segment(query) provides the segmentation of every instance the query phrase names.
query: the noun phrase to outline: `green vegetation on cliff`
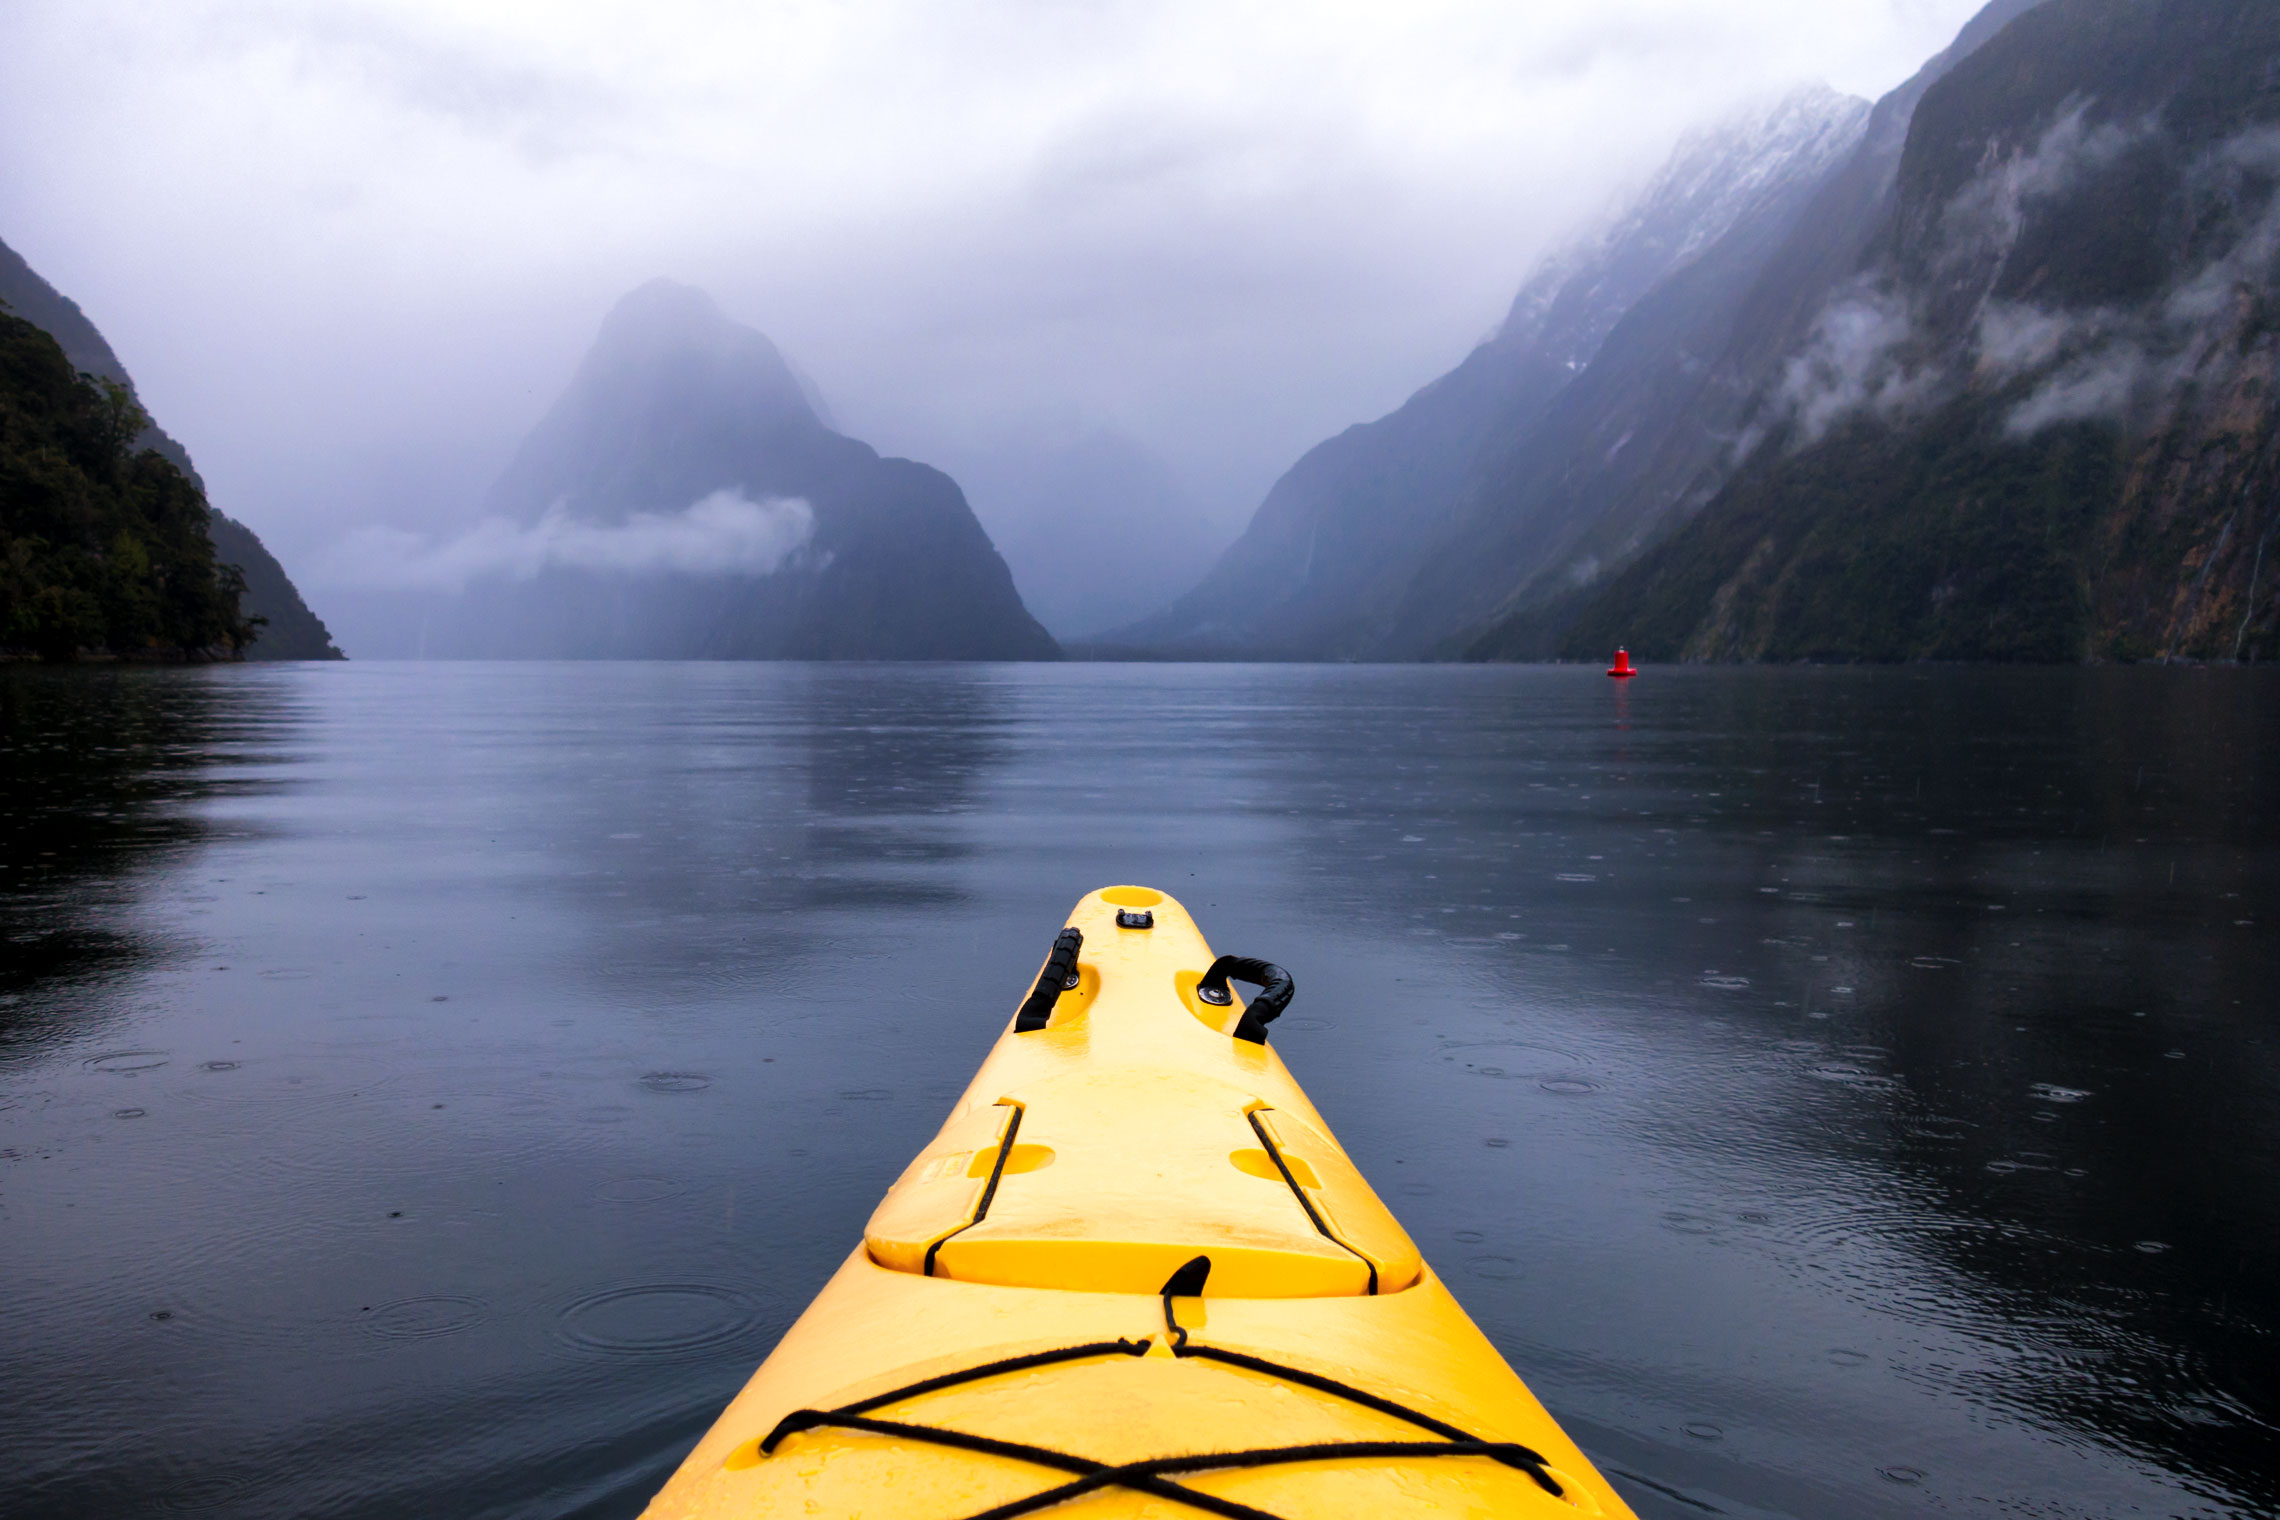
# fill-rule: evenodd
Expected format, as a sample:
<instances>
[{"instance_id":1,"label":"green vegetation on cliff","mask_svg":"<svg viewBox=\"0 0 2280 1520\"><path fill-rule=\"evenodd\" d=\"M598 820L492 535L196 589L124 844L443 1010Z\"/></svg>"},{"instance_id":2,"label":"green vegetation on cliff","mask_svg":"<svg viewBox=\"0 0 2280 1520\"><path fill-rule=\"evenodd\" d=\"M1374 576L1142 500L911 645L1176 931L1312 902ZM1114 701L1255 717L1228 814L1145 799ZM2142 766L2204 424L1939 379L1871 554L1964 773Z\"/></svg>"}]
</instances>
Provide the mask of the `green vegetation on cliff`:
<instances>
[{"instance_id":1,"label":"green vegetation on cliff","mask_svg":"<svg viewBox=\"0 0 2280 1520\"><path fill-rule=\"evenodd\" d=\"M1858 418L1793 457L1771 447L1760 467L1737 479L1721 502L1618 576L1567 631L1563 657L1593 659L1622 643L1643 659L1890 661L1911 659L2071 662L2090 654L2091 608L2086 588L2093 516L2120 485L2120 430L2112 424L2077 422L2017 442L1968 402L1932 426L1904 432Z\"/></svg>"},{"instance_id":2,"label":"green vegetation on cliff","mask_svg":"<svg viewBox=\"0 0 2280 1520\"><path fill-rule=\"evenodd\" d=\"M2267 0L2043 0L1949 70L1916 106L1881 230L1734 432L1733 469L1687 524L1554 607L1522 608L1470 644L1473 658L1602 657L1619 642L1647 657L1710 660L2269 660L2280 656L2280 7Z\"/></svg>"},{"instance_id":3,"label":"green vegetation on cliff","mask_svg":"<svg viewBox=\"0 0 2280 1520\"><path fill-rule=\"evenodd\" d=\"M0 312L0 651L65 660L87 652L139 658L199 658L236 655L255 632L237 612L244 582L235 567L217 564L203 492L156 450L134 448L149 421L127 387L78 374L52 336L30 323Z\"/></svg>"},{"instance_id":4,"label":"green vegetation on cliff","mask_svg":"<svg viewBox=\"0 0 2280 1520\"><path fill-rule=\"evenodd\" d=\"M207 526L219 561L242 570L245 584L239 612L258 631L242 655L249 660L343 659L322 621L310 609L282 567L251 529L215 508ZM100 383L113 381L135 396L134 382L105 338L78 306L44 279L4 242L0 242L0 309L40 327L60 345L71 368ZM177 468L203 495L205 486L185 447L153 421L136 440L136 451L149 447Z\"/></svg>"}]
</instances>

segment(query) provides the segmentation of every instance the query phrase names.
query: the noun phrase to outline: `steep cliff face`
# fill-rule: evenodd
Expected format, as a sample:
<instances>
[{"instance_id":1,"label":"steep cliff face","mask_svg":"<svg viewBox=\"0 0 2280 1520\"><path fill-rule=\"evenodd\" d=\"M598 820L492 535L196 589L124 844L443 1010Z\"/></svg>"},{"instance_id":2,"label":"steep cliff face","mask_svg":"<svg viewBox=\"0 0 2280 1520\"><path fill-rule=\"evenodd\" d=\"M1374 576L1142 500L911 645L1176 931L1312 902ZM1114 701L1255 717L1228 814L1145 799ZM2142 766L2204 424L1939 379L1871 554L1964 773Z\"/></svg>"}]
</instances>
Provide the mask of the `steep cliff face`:
<instances>
[{"instance_id":1,"label":"steep cliff face","mask_svg":"<svg viewBox=\"0 0 2280 1520\"><path fill-rule=\"evenodd\" d=\"M1622 325L1644 298L1674 278L1708 289L1746 280L1756 253L1727 246L1740 228L1753 251L1788 223L1803 193L1858 140L1866 105L1816 87L1764 105L1685 140L1638 200L1605 229L1548 261L1522 288L1500 330L1461 363L1385 418L1353 427L1311 450L1273 487L1248 529L1197 588L1166 611L1110 637L1145 648L1316 657L1403 657L1416 654L1486 614L1509 587L1508 572L1483 573L1472 561L1505 526L1506 503L1485 500L1516 468L1512 453L1549 426L1552 411L1625 345ZM1680 302L1672 318L1684 326L1692 310Z\"/></svg>"},{"instance_id":2,"label":"steep cliff face","mask_svg":"<svg viewBox=\"0 0 2280 1520\"><path fill-rule=\"evenodd\" d=\"M219 562L237 566L243 575L242 615L260 620L243 655L249 659L339 659L342 655L281 566L250 529L214 509L207 525ZM47 332L61 347L72 368L133 389L132 380L100 332L78 307L35 272L13 249L0 242L0 306ZM137 447L155 450L202 495L205 488L185 448L154 421L135 442Z\"/></svg>"},{"instance_id":3,"label":"steep cliff face","mask_svg":"<svg viewBox=\"0 0 2280 1520\"><path fill-rule=\"evenodd\" d=\"M1736 227L1721 281L1697 292L1675 281L1644 301L1622 361L1589 378L1563 416L1511 450L1511 466L1481 494L1484 531L1503 534L1506 547L1481 562L1502 585L1487 620L1448 644L1474 658L1543 658L1607 575L1689 519L1717 494L1739 465L1748 420L1837 289L1852 276L1889 219L1910 121L1928 89L2038 0L1990 0L1945 50L1869 110L1856 144L1825 167L1784 224L1761 221Z\"/></svg>"},{"instance_id":4,"label":"steep cliff face","mask_svg":"<svg viewBox=\"0 0 2280 1520\"><path fill-rule=\"evenodd\" d=\"M1596 593L1563 646L1581 656L1620 639L1650 656L1701 658L2268 658L2280 652L2274 532L2280 525L2280 425L2274 395L2280 326L2280 10L2256 0L2046 0L1953 67L1914 111L1887 212L1849 277L1827 297L1752 405L1733 478L1697 519Z\"/></svg>"},{"instance_id":5,"label":"steep cliff face","mask_svg":"<svg viewBox=\"0 0 2280 1520\"><path fill-rule=\"evenodd\" d=\"M1054 659L1058 646L1023 608L1009 573L950 477L913 461L890 459L824 425L791 368L765 336L729 321L703 292L660 280L632 293L613 310L566 392L530 435L491 493L491 517L454 545L404 553L404 580L448 589L421 607L426 654L475 657Z\"/></svg>"},{"instance_id":6,"label":"steep cliff face","mask_svg":"<svg viewBox=\"0 0 2280 1520\"><path fill-rule=\"evenodd\" d=\"M50 334L27 321L0 312L0 656L70 660L88 655L137 659L204 659L237 655L251 631L239 618L239 578L215 560L202 493L178 468L138 441L149 422L124 385L82 377Z\"/></svg>"}]
</instances>

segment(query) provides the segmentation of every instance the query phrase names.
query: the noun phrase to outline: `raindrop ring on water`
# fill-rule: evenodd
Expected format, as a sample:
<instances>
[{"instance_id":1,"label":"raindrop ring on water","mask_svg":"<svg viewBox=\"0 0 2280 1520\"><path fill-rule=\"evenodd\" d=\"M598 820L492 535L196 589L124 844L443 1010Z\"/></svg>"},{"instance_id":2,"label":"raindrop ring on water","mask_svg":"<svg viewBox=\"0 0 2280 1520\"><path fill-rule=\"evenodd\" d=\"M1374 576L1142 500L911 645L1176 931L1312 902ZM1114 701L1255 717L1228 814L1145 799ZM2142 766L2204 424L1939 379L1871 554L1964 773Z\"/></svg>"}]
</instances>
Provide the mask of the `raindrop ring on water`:
<instances>
[{"instance_id":1,"label":"raindrop ring on water","mask_svg":"<svg viewBox=\"0 0 2280 1520\"><path fill-rule=\"evenodd\" d=\"M170 1058L170 1052L155 1050L130 1050L110 1052L87 1058L82 1064L88 1070L112 1074L129 1075L167 1065Z\"/></svg>"},{"instance_id":2,"label":"raindrop ring on water","mask_svg":"<svg viewBox=\"0 0 2280 1520\"><path fill-rule=\"evenodd\" d=\"M758 1305L741 1292L705 1284L644 1284L604 1290L573 1300L558 1315L557 1335L579 1350L615 1355L669 1355L690 1352L734 1340L750 1329L759 1317Z\"/></svg>"},{"instance_id":3,"label":"raindrop ring on water","mask_svg":"<svg viewBox=\"0 0 2280 1520\"><path fill-rule=\"evenodd\" d=\"M479 1299L453 1295L432 1295L405 1299L376 1306L363 1321L363 1328L373 1335L391 1339L422 1339L459 1333L474 1327L486 1317L488 1307Z\"/></svg>"}]
</instances>

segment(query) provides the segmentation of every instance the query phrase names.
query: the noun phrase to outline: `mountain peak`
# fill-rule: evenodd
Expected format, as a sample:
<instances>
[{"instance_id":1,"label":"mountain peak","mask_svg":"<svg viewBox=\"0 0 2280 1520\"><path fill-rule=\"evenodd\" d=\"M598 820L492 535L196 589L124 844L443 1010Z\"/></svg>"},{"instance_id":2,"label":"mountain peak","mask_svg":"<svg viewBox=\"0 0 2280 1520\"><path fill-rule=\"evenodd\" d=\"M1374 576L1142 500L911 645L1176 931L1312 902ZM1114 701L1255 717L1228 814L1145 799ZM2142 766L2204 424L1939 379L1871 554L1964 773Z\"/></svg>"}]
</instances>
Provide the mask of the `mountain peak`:
<instances>
[{"instance_id":1,"label":"mountain peak","mask_svg":"<svg viewBox=\"0 0 2280 1520\"><path fill-rule=\"evenodd\" d=\"M1870 109L1869 103L1814 81L1751 99L1723 117L1683 133L1665 162L1625 208L1597 230L1549 257L1520 290L1495 341L1504 345L1542 347L1576 371L1589 363L1615 323L1645 292L1794 186L1815 181L1856 145Z\"/></svg>"},{"instance_id":2,"label":"mountain peak","mask_svg":"<svg viewBox=\"0 0 2280 1520\"><path fill-rule=\"evenodd\" d=\"M660 278L627 293L609 312L563 394L532 430L492 491L492 515L450 543L403 552L395 584L444 590L422 614L423 648L453 656L575 658L1057 658L1057 646L1023 607L1010 575L953 479L914 461L887 458L822 422L797 373L767 336L730 318L706 291Z\"/></svg>"},{"instance_id":3,"label":"mountain peak","mask_svg":"<svg viewBox=\"0 0 2280 1520\"><path fill-rule=\"evenodd\" d=\"M635 288L619 299L601 322L594 350L622 356L682 350L730 352L756 345L781 364L781 355L764 335L731 319L708 291L661 276Z\"/></svg>"},{"instance_id":4,"label":"mountain peak","mask_svg":"<svg viewBox=\"0 0 2280 1520\"><path fill-rule=\"evenodd\" d=\"M612 306L568 387L493 489L492 510L528 522L559 506L574 516L614 521L630 511L677 510L706 491L742 481L682 478L701 461L769 453L758 441L775 438L783 448L830 436L795 370L766 335L729 317L707 291L679 282L658 278L635 288ZM646 462L639 480L622 476L634 459ZM660 455L653 446L659 439L675 441Z\"/></svg>"},{"instance_id":5,"label":"mountain peak","mask_svg":"<svg viewBox=\"0 0 2280 1520\"><path fill-rule=\"evenodd\" d=\"M707 291L660 277L638 287L620 299L605 318L572 390L591 384L666 388L684 400L701 394L741 410L748 419L821 425L796 373L773 342L761 332L731 319Z\"/></svg>"}]
</instances>

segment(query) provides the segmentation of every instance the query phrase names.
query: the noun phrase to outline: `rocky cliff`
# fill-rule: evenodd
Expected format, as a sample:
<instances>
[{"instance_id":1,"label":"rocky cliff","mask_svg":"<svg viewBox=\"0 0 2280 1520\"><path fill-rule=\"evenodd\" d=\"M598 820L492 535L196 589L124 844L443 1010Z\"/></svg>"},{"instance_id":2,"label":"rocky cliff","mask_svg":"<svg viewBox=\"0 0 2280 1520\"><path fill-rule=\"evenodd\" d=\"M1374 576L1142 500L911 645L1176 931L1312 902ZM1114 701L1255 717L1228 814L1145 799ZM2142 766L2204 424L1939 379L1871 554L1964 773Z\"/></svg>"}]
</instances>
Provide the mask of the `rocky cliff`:
<instances>
[{"instance_id":1,"label":"rocky cliff","mask_svg":"<svg viewBox=\"0 0 2280 1520\"><path fill-rule=\"evenodd\" d=\"M2010 22L1928 88L1913 112L1889 192L1859 220L1861 252L1788 346L1738 432L1733 475L1695 519L1589 597L1563 639L1566 652L1587 658L1620 640L1647 657L1713 659L2268 659L2280 653L2280 418L2275 415L2280 308L2280 9L2260 0L2050 0Z\"/></svg>"}]
</instances>

